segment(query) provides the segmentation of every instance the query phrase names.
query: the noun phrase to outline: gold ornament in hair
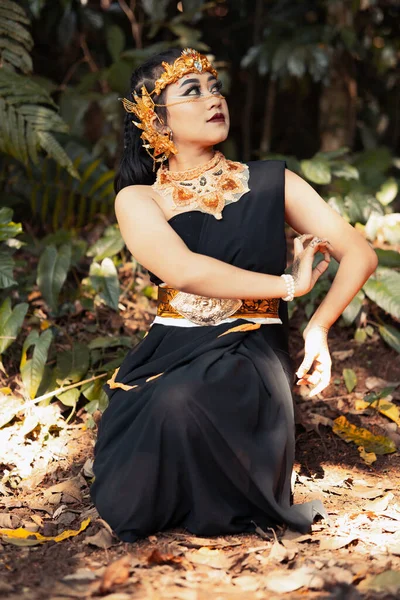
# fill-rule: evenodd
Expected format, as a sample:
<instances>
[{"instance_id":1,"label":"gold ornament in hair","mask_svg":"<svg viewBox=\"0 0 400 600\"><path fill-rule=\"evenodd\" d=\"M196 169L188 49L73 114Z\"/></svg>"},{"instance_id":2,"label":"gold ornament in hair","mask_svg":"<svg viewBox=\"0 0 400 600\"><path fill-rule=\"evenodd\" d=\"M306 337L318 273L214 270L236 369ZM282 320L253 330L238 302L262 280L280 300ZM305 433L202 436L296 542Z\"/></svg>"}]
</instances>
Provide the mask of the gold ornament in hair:
<instances>
[{"instance_id":1,"label":"gold ornament in hair","mask_svg":"<svg viewBox=\"0 0 400 600\"><path fill-rule=\"evenodd\" d=\"M126 111L134 113L140 122L132 121L134 125L143 131L140 137L143 141L143 147L153 159L153 172L156 162L164 162L172 154L177 154L178 150L172 140L172 132L165 134L158 132L153 125L154 115L163 126L163 120L156 114L155 106L168 106L168 104L156 104L151 97L154 94L159 95L166 86L175 82L186 74L194 72L210 72L217 78L218 74L206 57L195 50L186 47L172 65L164 61L162 63L165 72L155 81L155 87L150 93L144 84L141 89L141 97L133 91L133 102L125 98L120 98ZM173 103L173 104L198 100L198 98L193 98ZM152 147L153 153L149 152Z\"/></svg>"}]
</instances>

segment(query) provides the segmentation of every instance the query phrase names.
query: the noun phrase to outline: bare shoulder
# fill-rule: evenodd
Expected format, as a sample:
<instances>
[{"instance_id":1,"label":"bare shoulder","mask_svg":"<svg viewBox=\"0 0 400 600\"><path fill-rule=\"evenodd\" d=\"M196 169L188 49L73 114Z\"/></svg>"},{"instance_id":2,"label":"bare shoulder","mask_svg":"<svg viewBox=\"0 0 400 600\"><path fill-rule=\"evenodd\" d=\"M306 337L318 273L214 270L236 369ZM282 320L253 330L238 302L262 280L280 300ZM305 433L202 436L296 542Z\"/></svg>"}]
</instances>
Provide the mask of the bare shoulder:
<instances>
[{"instance_id":1,"label":"bare shoulder","mask_svg":"<svg viewBox=\"0 0 400 600\"><path fill-rule=\"evenodd\" d=\"M154 194L150 185L132 185L131 186L127 186L120 190L115 199L115 211L117 215L129 213L134 209L137 214L145 210L147 214L156 215L163 217L163 213L158 204L154 198Z\"/></svg>"}]
</instances>

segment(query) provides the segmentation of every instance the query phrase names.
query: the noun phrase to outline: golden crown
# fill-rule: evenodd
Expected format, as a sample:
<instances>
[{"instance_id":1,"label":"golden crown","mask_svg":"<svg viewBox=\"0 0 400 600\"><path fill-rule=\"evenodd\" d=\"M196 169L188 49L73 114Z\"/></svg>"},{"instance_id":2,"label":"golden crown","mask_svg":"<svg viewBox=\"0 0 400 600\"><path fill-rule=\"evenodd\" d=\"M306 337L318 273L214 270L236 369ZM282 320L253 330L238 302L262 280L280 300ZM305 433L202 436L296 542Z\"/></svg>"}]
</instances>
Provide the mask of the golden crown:
<instances>
[{"instance_id":1,"label":"golden crown","mask_svg":"<svg viewBox=\"0 0 400 600\"><path fill-rule=\"evenodd\" d=\"M171 134L166 135L158 132L153 125L153 117L156 116L160 123L164 124L162 120L155 111L155 106L168 106L168 105L156 104L151 97L154 93L157 95L168 85L175 82L186 74L194 72L210 72L217 78L218 74L209 61L206 56L191 48L185 48L172 65L164 61L162 63L164 70L162 74L155 82L155 87L150 93L143 84L140 97L135 91L132 94L134 102L124 98L120 98L126 111L134 114L141 122L131 121L135 126L143 130L141 137L144 143L143 146L153 159L153 171L155 166L155 162L162 162L166 160L171 153L177 154L177 147L173 144ZM153 148L153 154L150 153L150 148ZM186 98L184 102L189 101Z\"/></svg>"},{"instance_id":2,"label":"golden crown","mask_svg":"<svg viewBox=\"0 0 400 600\"><path fill-rule=\"evenodd\" d=\"M168 85L175 82L187 73L196 72L196 71L200 73L208 71L212 73L217 78L218 73L212 66L206 56L191 48L187 48L182 51L181 55L176 59L172 65L166 62L162 62L162 66L165 68L164 73L156 80L154 90L150 94L156 93L157 95Z\"/></svg>"}]
</instances>

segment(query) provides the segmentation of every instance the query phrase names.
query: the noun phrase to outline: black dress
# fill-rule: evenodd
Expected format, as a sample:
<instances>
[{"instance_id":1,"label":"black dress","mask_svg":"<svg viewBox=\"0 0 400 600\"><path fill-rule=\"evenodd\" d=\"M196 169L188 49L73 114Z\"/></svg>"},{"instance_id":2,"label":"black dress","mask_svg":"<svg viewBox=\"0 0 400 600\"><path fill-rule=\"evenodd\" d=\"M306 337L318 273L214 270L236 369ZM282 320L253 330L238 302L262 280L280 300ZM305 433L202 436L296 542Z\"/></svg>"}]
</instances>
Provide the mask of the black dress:
<instances>
[{"instance_id":1,"label":"black dress","mask_svg":"<svg viewBox=\"0 0 400 600\"><path fill-rule=\"evenodd\" d=\"M218 325L186 327L153 323L147 336L127 354L117 374L116 381L135 388L128 390L104 386L110 401L101 418L94 450L94 481L91 487L91 497L100 515L111 527L120 539L127 542L172 527L183 527L197 535L213 535L254 531L255 524L263 528L285 524L298 531L307 532L315 516L326 514L320 500L291 506L291 479L294 457L294 422L292 390L293 372L287 344L287 304L282 301L279 308L282 324L263 324L258 329L221 334L234 326L246 323L242 318ZM225 206L222 220L197 210L176 215L168 221L191 250L248 270L276 275L282 274L286 266L286 250L284 212L284 160L249 161L249 191L236 202ZM152 281L157 284L162 282L152 274Z\"/></svg>"}]
</instances>

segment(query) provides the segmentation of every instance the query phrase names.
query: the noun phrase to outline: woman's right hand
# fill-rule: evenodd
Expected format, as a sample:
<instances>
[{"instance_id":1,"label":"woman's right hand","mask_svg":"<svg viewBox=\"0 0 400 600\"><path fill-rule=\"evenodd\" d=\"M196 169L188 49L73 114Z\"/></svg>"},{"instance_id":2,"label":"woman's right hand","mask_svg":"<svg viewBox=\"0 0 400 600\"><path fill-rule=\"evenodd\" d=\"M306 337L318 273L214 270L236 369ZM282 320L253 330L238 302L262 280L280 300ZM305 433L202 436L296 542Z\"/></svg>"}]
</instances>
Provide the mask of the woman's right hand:
<instances>
[{"instance_id":1,"label":"woman's right hand","mask_svg":"<svg viewBox=\"0 0 400 600\"><path fill-rule=\"evenodd\" d=\"M330 253L333 249L330 243L327 239L322 239L317 237L312 234L304 234L294 239L294 259L291 274L294 278L295 288L294 296L297 297L307 294L314 286L319 277L325 272L329 265L330 259ZM312 268L314 257L317 252L323 253L323 258L314 269ZM308 242L306 246L304 244Z\"/></svg>"}]
</instances>

